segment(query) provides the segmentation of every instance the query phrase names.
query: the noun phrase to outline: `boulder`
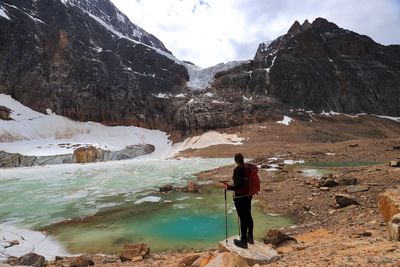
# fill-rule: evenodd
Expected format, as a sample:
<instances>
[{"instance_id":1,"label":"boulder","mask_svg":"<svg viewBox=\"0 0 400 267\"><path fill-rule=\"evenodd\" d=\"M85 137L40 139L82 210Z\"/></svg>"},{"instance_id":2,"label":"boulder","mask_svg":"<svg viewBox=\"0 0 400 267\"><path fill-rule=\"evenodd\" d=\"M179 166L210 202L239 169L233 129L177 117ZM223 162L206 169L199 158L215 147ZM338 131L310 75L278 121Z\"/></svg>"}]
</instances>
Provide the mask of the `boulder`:
<instances>
[{"instance_id":1,"label":"boulder","mask_svg":"<svg viewBox=\"0 0 400 267\"><path fill-rule=\"evenodd\" d=\"M71 267L83 267L92 266L94 265L94 261L87 255L82 255L75 258L71 261Z\"/></svg>"},{"instance_id":2,"label":"boulder","mask_svg":"<svg viewBox=\"0 0 400 267\"><path fill-rule=\"evenodd\" d=\"M163 186L159 188L159 192L164 193L168 192L173 190L173 186L171 185L166 185L164 186Z\"/></svg>"},{"instance_id":3,"label":"boulder","mask_svg":"<svg viewBox=\"0 0 400 267\"><path fill-rule=\"evenodd\" d=\"M191 253L186 256L179 262L179 266L185 267L186 266L192 266L193 263L200 258L201 255L196 253Z\"/></svg>"},{"instance_id":4,"label":"boulder","mask_svg":"<svg viewBox=\"0 0 400 267\"><path fill-rule=\"evenodd\" d=\"M400 212L392 217L392 219L388 224L389 231L390 237L391 240L396 241L400 241Z\"/></svg>"},{"instance_id":5,"label":"boulder","mask_svg":"<svg viewBox=\"0 0 400 267\"><path fill-rule=\"evenodd\" d=\"M398 189L389 189L379 194L378 199L378 207L381 214L386 222L390 221L394 215L400 213L400 190Z\"/></svg>"},{"instance_id":6,"label":"boulder","mask_svg":"<svg viewBox=\"0 0 400 267\"><path fill-rule=\"evenodd\" d=\"M281 245L283 243L287 241L293 241L297 242L295 238L291 237L283 232L282 231L271 229L273 230L269 230L266 236L264 237L263 242L266 244L272 244L273 247L277 247Z\"/></svg>"},{"instance_id":7,"label":"boulder","mask_svg":"<svg viewBox=\"0 0 400 267\"><path fill-rule=\"evenodd\" d=\"M10 116L11 110L8 108L4 106L0 106L0 120L12 120Z\"/></svg>"},{"instance_id":8,"label":"boulder","mask_svg":"<svg viewBox=\"0 0 400 267\"><path fill-rule=\"evenodd\" d=\"M191 193L198 193L199 191L199 187L195 182L191 181L189 181L187 187L187 191Z\"/></svg>"},{"instance_id":9,"label":"boulder","mask_svg":"<svg viewBox=\"0 0 400 267\"><path fill-rule=\"evenodd\" d=\"M398 160L394 161L390 161L389 166L392 167L400 167L400 161L396 161Z\"/></svg>"},{"instance_id":10,"label":"boulder","mask_svg":"<svg viewBox=\"0 0 400 267\"><path fill-rule=\"evenodd\" d=\"M350 185L354 185L358 184L358 180L356 178L352 177L341 177L337 180L339 185L344 186Z\"/></svg>"},{"instance_id":11,"label":"boulder","mask_svg":"<svg viewBox=\"0 0 400 267\"><path fill-rule=\"evenodd\" d=\"M137 244L125 244L121 253L120 258L122 261L131 260L137 260L137 257L142 257L142 259L149 255L150 249L150 248L147 244L143 243L139 243Z\"/></svg>"},{"instance_id":12,"label":"boulder","mask_svg":"<svg viewBox=\"0 0 400 267\"><path fill-rule=\"evenodd\" d=\"M200 258L193 262L191 266L194 267L203 267L205 266L215 258L217 256L213 253L209 252L208 253L201 255Z\"/></svg>"},{"instance_id":13,"label":"boulder","mask_svg":"<svg viewBox=\"0 0 400 267\"><path fill-rule=\"evenodd\" d=\"M321 179L319 182L319 186L322 187L333 187L338 185L338 184L334 179L330 178L324 178L326 179Z\"/></svg>"},{"instance_id":14,"label":"boulder","mask_svg":"<svg viewBox=\"0 0 400 267\"><path fill-rule=\"evenodd\" d=\"M76 163L86 163L103 161L104 157L104 151L96 148L93 146L90 146L86 147L80 147L74 150L73 155L73 161Z\"/></svg>"},{"instance_id":15,"label":"boulder","mask_svg":"<svg viewBox=\"0 0 400 267\"><path fill-rule=\"evenodd\" d=\"M46 265L46 261L44 257L35 253L31 252L18 258L15 263L15 265L24 265L38 267L45 267Z\"/></svg>"},{"instance_id":16,"label":"boulder","mask_svg":"<svg viewBox=\"0 0 400 267\"><path fill-rule=\"evenodd\" d=\"M224 252L219 254L206 265L204 266L207 267L245 267L249 266L241 257L235 254L226 252Z\"/></svg>"},{"instance_id":17,"label":"boulder","mask_svg":"<svg viewBox=\"0 0 400 267\"><path fill-rule=\"evenodd\" d=\"M335 194L335 199L338 206L339 207L341 208L346 207L352 205L357 205L359 204L357 200L352 196L347 194Z\"/></svg>"},{"instance_id":18,"label":"boulder","mask_svg":"<svg viewBox=\"0 0 400 267\"><path fill-rule=\"evenodd\" d=\"M243 260L250 266L257 264L263 265L264 264L268 264L276 261L279 257L278 253L272 248L269 246L256 241L253 245L248 243L248 249L243 249L238 247L234 245L234 238L239 239L239 236L235 236L228 238L227 242L224 240L219 242L219 252L229 252L240 257ZM218 265L209 265L212 266L220 266ZM240 264L236 266L241 266Z\"/></svg>"}]
</instances>

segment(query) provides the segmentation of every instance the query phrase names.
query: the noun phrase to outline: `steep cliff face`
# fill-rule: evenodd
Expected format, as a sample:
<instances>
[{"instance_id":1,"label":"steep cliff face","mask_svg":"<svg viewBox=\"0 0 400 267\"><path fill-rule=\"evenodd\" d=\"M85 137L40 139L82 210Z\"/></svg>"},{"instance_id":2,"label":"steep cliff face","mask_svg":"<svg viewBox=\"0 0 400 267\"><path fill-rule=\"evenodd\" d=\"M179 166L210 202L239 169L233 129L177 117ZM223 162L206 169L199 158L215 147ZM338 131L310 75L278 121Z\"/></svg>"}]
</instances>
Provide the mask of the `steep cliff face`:
<instances>
[{"instance_id":1,"label":"steep cliff face","mask_svg":"<svg viewBox=\"0 0 400 267\"><path fill-rule=\"evenodd\" d=\"M170 93L180 93L188 79L187 69L172 59L170 53L158 39L133 24L107 0L90 0L86 1L76 0L38 0L34 1L20 0L5 0L0 3L3 16L0 17L0 93L8 94L33 109L43 112L48 108L59 114L83 121L91 120L111 124L132 124L154 128L159 117L164 116L163 110L158 110L159 100L153 96L159 92Z\"/></svg>"},{"instance_id":2,"label":"steep cliff face","mask_svg":"<svg viewBox=\"0 0 400 267\"><path fill-rule=\"evenodd\" d=\"M400 110L400 45L384 46L374 42L371 38L340 28L336 25L321 18L317 18L311 25L307 20L301 25L296 21L286 34L267 44L260 44L253 61L224 73L220 73L213 86L217 89L224 90L235 88L255 94L268 96L293 107L311 109L317 112L324 110L330 110L348 113L359 113L364 112L399 116Z\"/></svg>"}]
</instances>

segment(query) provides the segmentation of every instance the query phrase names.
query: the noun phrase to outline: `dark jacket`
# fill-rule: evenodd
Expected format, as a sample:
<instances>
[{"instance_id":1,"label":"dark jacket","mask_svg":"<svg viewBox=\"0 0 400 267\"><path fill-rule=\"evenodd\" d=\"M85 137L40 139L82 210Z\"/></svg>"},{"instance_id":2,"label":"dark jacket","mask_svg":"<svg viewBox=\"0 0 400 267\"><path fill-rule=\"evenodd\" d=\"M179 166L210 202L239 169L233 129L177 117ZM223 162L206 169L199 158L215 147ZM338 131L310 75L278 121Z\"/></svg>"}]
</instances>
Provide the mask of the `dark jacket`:
<instances>
[{"instance_id":1,"label":"dark jacket","mask_svg":"<svg viewBox=\"0 0 400 267\"><path fill-rule=\"evenodd\" d=\"M249 182L245 179L244 172L244 167L242 166L237 166L234 170L232 179L233 179L234 184L228 186L227 190L230 190L235 191L235 197L244 196L248 195L242 192L241 191L245 190L248 183Z\"/></svg>"}]
</instances>

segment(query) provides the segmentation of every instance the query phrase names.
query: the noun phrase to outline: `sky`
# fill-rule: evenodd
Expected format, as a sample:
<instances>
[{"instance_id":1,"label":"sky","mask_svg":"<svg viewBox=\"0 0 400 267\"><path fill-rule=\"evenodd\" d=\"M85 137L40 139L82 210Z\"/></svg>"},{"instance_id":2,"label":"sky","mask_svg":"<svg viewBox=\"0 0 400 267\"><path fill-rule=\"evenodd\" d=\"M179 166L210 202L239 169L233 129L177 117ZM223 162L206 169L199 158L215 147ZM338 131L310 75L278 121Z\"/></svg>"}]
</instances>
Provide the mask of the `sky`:
<instances>
[{"instance_id":1,"label":"sky","mask_svg":"<svg viewBox=\"0 0 400 267\"><path fill-rule=\"evenodd\" d=\"M286 33L296 19L301 23L307 18L311 23L316 17L323 17L343 28L367 35L380 44L400 44L400 0L239 0L110 0L134 23L161 40L164 44L178 59L190 61L201 67L207 67L223 62L252 59L260 43L270 41Z\"/></svg>"}]
</instances>

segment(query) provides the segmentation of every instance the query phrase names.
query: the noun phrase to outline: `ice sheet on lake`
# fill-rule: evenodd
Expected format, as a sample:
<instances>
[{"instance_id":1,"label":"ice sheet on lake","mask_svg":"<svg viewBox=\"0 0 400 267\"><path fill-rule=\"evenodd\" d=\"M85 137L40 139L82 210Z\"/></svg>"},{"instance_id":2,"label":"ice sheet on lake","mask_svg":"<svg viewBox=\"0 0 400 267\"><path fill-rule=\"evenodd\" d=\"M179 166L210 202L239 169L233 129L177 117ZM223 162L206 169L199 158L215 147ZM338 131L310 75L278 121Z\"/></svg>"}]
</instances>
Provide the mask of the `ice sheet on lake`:
<instances>
[{"instance_id":1,"label":"ice sheet on lake","mask_svg":"<svg viewBox=\"0 0 400 267\"><path fill-rule=\"evenodd\" d=\"M61 245L61 244L52 238L40 232L33 231L20 229L14 226L10 223L0 223L0 235L2 238L0 241L0 262L6 260L8 256L21 256L31 252L34 252L45 257L47 260L51 260L55 258L55 256L67 256L69 255ZM14 241L15 239L20 244L5 248L9 245L9 241Z\"/></svg>"}]
</instances>

